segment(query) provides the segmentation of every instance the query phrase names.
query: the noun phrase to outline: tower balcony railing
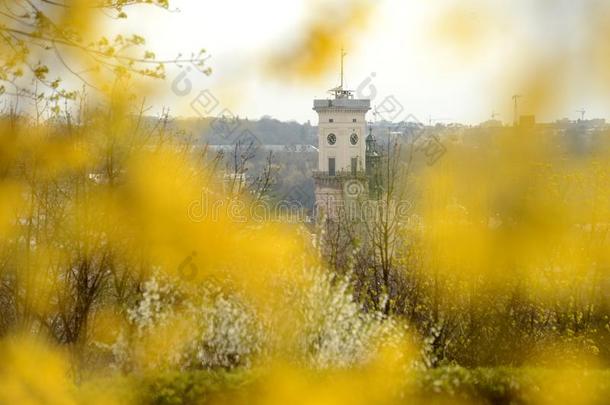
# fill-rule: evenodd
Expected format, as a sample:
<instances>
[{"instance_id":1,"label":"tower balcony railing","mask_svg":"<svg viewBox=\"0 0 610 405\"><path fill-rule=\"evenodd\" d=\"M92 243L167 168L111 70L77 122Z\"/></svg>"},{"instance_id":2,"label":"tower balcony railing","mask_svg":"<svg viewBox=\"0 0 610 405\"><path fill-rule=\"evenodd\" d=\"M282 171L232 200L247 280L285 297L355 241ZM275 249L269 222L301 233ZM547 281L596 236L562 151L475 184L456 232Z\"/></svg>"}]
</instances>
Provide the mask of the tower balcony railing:
<instances>
[{"instance_id":1,"label":"tower balcony railing","mask_svg":"<svg viewBox=\"0 0 610 405\"><path fill-rule=\"evenodd\" d=\"M359 170L354 173L350 170L342 170L340 171L336 171L334 175L332 175L327 171L313 171L312 174L314 178L322 180L348 180L352 179L367 180L367 173L363 170Z\"/></svg>"},{"instance_id":2,"label":"tower balcony railing","mask_svg":"<svg viewBox=\"0 0 610 405\"><path fill-rule=\"evenodd\" d=\"M314 100L314 110L319 109L330 108L334 107L335 108L358 109L370 109L370 100L366 99L352 99L342 98L340 99L323 99Z\"/></svg>"}]
</instances>

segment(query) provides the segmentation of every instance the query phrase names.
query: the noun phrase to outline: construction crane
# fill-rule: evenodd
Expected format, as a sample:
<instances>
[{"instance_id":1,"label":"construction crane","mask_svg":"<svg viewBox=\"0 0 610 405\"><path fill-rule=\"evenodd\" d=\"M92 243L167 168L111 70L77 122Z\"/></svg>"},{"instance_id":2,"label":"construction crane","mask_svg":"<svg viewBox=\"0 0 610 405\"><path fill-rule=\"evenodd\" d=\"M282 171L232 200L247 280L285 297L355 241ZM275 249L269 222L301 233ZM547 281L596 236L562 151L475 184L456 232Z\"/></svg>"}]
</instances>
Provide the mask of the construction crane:
<instances>
[{"instance_id":1,"label":"construction crane","mask_svg":"<svg viewBox=\"0 0 610 405\"><path fill-rule=\"evenodd\" d=\"M519 117L518 114L518 101L522 96L518 94L516 94L512 96L512 98L514 102L514 125L517 126L518 124Z\"/></svg>"},{"instance_id":2,"label":"construction crane","mask_svg":"<svg viewBox=\"0 0 610 405\"><path fill-rule=\"evenodd\" d=\"M586 112L586 110L582 109L580 110L575 111L579 113L580 113L581 116L580 121L584 121L584 117Z\"/></svg>"}]
</instances>

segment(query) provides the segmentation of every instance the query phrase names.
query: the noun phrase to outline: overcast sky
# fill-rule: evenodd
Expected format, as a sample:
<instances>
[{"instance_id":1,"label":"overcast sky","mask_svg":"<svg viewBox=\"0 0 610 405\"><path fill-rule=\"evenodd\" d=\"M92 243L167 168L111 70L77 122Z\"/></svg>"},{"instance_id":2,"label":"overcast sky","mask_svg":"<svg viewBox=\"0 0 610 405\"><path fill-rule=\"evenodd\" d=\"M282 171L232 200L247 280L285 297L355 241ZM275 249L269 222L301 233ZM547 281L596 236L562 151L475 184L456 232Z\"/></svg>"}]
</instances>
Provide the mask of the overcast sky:
<instances>
[{"instance_id":1,"label":"overcast sky","mask_svg":"<svg viewBox=\"0 0 610 405\"><path fill-rule=\"evenodd\" d=\"M586 73L587 63L577 52L589 38L583 34L590 15L586 5L594 0L578 2L569 0L539 1L522 0L468 1L441 0L430 1L379 0L371 10L371 20L367 26L356 27L349 34L345 71L347 87L355 88L374 73L375 105L393 94L406 111L422 121L477 123L489 119L494 110L503 121L512 122L512 94L523 94L522 113L528 113L528 89L523 88L523 73L534 68L538 75L546 76L554 67L545 60L572 60L567 74L559 80L572 82L564 95L567 100L541 116L540 120L568 117L574 120L579 114L575 111L585 107L588 117L607 117L607 93ZM192 82L192 90L183 83L173 83L179 91L171 92L173 79L180 75L180 69L173 69L164 85L169 94L156 101L172 107L172 114L185 116L196 115L189 103L203 90L208 89L218 101L218 107L211 110L211 116L226 108L242 117L257 118L266 114L282 120L316 121L315 113L311 110L313 98L326 97L326 91L339 83L339 54L336 55L336 67L329 69L315 79L300 80L271 73L265 69L265 61L273 54L292 45L306 28L316 10L315 0L226 0L213 2L194 0L173 0L174 12L152 10L129 22L129 28L147 36L149 47L164 57L206 48L210 55L209 64L215 72L208 78L191 72L183 77ZM351 0L337 0L347 4Z\"/></svg>"}]
</instances>

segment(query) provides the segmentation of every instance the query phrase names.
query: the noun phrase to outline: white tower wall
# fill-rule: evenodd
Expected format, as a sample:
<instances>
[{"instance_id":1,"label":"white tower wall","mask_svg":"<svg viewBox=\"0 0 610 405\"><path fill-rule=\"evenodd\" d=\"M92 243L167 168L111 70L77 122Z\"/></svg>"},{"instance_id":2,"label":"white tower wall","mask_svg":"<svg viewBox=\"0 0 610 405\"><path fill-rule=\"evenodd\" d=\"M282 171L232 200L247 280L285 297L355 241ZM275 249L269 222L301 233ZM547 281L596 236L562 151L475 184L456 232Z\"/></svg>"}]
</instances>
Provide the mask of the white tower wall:
<instances>
[{"instance_id":1,"label":"white tower wall","mask_svg":"<svg viewBox=\"0 0 610 405\"><path fill-rule=\"evenodd\" d=\"M318 172L329 173L329 158L335 158L335 172L352 172L352 158L357 158L357 171L365 171L366 133L366 114L370 107L370 100L356 100L347 99L319 100L314 100L314 109L318 112L319 120L318 129L319 151ZM330 144L328 137L334 135L336 143ZM358 139L355 145L351 142L353 135Z\"/></svg>"}]
</instances>

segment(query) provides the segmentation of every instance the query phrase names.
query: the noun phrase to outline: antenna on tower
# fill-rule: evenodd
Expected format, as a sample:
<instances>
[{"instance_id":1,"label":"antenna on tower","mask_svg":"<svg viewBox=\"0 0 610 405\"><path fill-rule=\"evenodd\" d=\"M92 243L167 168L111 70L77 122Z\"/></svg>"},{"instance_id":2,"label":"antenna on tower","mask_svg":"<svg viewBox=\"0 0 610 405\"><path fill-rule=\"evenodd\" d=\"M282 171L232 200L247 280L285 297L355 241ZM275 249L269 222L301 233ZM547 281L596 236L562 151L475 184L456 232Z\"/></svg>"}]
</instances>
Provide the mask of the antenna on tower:
<instances>
[{"instance_id":1,"label":"antenna on tower","mask_svg":"<svg viewBox=\"0 0 610 405\"><path fill-rule=\"evenodd\" d=\"M584 121L584 117L586 112L586 110L582 109L580 110L575 111L579 113L580 113L581 116L580 121Z\"/></svg>"},{"instance_id":2,"label":"antenna on tower","mask_svg":"<svg viewBox=\"0 0 610 405\"><path fill-rule=\"evenodd\" d=\"M343 90L344 84L344 58L347 54L342 46L341 51L341 82L340 86L341 90Z\"/></svg>"},{"instance_id":3,"label":"antenna on tower","mask_svg":"<svg viewBox=\"0 0 610 405\"><path fill-rule=\"evenodd\" d=\"M353 92L349 90L344 89L345 82L344 81L344 59L347 54L343 48L341 48L341 52L340 75L340 85L328 91L335 96L335 99L344 98L353 98Z\"/></svg>"}]
</instances>

